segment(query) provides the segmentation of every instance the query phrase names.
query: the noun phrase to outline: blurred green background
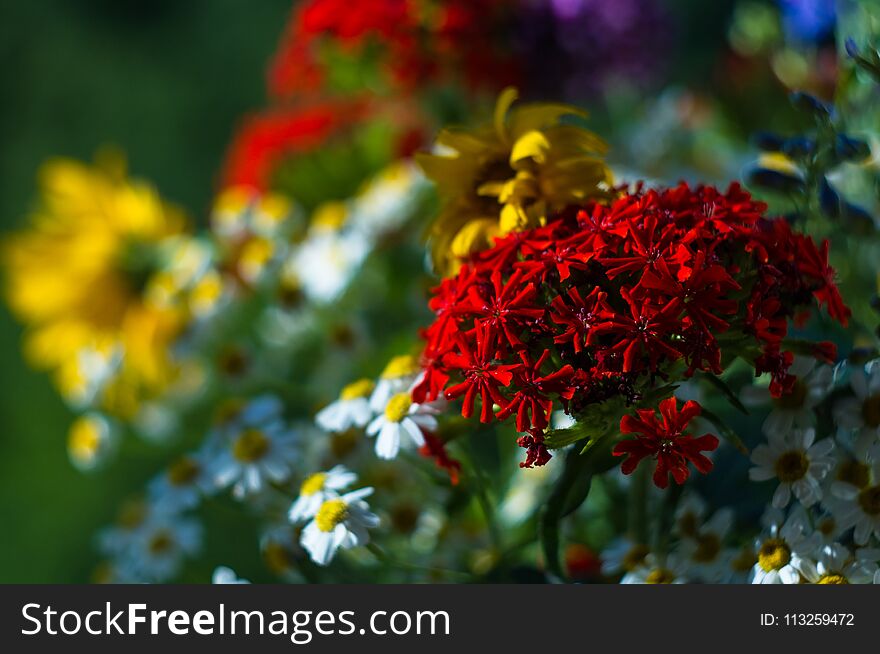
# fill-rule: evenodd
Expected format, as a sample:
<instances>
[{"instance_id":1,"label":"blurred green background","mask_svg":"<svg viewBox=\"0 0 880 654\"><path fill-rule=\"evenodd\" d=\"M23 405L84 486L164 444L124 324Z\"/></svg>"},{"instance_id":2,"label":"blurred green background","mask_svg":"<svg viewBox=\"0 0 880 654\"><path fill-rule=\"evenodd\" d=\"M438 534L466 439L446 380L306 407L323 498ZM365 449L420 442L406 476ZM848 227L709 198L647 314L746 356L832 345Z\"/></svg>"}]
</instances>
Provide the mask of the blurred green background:
<instances>
[{"instance_id":1,"label":"blurred green background","mask_svg":"<svg viewBox=\"0 0 880 654\"><path fill-rule=\"evenodd\" d=\"M0 17L0 230L9 231L22 223L35 194L35 172L43 160L56 154L90 160L98 146L117 143L127 152L132 173L155 183L165 197L186 207L196 219L203 219L216 185L217 170L238 118L264 103L264 70L290 10L290 0L186 0L90 0L32 0L2 3ZM70 415L44 375L26 368L19 350L21 331L4 306L0 311L0 582L86 582L97 559L93 545L95 531L113 520L120 498L143 485L165 458L160 448L130 441L115 464L90 476L79 473L69 463L64 445Z\"/></svg>"}]
</instances>

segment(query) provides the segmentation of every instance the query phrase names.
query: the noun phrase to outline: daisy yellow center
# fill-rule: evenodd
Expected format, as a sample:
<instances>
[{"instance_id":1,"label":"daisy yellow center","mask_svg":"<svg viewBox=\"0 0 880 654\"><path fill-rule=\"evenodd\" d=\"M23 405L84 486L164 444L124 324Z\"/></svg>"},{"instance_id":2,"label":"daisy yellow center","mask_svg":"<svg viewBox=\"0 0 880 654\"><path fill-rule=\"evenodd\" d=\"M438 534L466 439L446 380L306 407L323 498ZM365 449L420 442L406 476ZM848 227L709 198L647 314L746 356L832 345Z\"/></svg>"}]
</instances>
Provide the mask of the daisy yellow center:
<instances>
[{"instance_id":1,"label":"daisy yellow center","mask_svg":"<svg viewBox=\"0 0 880 654\"><path fill-rule=\"evenodd\" d=\"M388 421L397 423L401 422L408 413L412 403L410 393L404 392L394 395L388 402L385 409L385 416Z\"/></svg>"},{"instance_id":2,"label":"daisy yellow center","mask_svg":"<svg viewBox=\"0 0 880 654\"><path fill-rule=\"evenodd\" d=\"M171 535L168 531L162 530L152 536L148 544L148 549L151 554L160 555L165 553L172 549L174 542Z\"/></svg>"},{"instance_id":3,"label":"daisy yellow center","mask_svg":"<svg viewBox=\"0 0 880 654\"><path fill-rule=\"evenodd\" d=\"M643 563L650 552L649 548L644 545L634 545L624 556L621 565L624 570L631 571Z\"/></svg>"},{"instance_id":4,"label":"daisy yellow center","mask_svg":"<svg viewBox=\"0 0 880 654\"><path fill-rule=\"evenodd\" d=\"M242 462L248 463L252 463L259 460L265 456L269 449L270 442L266 435L261 431L257 429L247 429L237 438L233 445L233 454L236 459Z\"/></svg>"},{"instance_id":5,"label":"daisy yellow center","mask_svg":"<svg viewBox=\"0 0 880 654\"><path fill-rule=\"evenodd\" d=\"M344 387L340 395L340 399L345 400L351 400L368 396L373 390L375 385L373 381L367 378L363 378Z\"/></svg>"},{"instance_id":6,"label":"daisy yellow center","mask_svg":"<svg viewBox=\"0 0 880 654\"><path fill-rule=\"evenodd\" d=\"M672 584L676 578L673 572L665 568L657 568L652 570L647 576L645 580L647 584Z\"/></svg>"},{"instance_id":7,"label":"daisy yellow center","mask_svg":"<svg viewBox=\"0 0 880 654\"><path fill-rule=\"evenodd\" d=\"M409 355L400 355L392 358L388 363L380 376L384 379L393 379L407 376L418 372L418 362L415 356Z\"/></svg>"},{"instance_id":8,"label":"daisy yellow center","mask_svg":"<svg viewBox=\"0 0 880 654\"><path fill-rule=\"evenodd\" d=\"M199 466L197 462L188 457L182 457L170 465L167 475L169 483L174 486L184 486L193 482L196 478L199 472Z\"/></svg>"},{"instance_id":9,"label":"daisy yellow center","mask_svg":"<svg viewBox=\"0 0 880 654\"><path fill-rule=\"evenodd\" d=\"M866 426L873 428L880 427L880 394L874 394L865 399L862 406L862 416Z\"/></svg>"},{"instance_id":10,"label":"daisy yellow center","mask_svg":"<svg viewBox=\"0 0 880 654\"><path fill-rule=\"evenodd\" d=\"M718 535L711 533L700 535L697 539L697 546L692 556L694 561L700 563L709 563L716 560L721 550L721 542Z\"/></svg>"},{"instance_id":11,"label":"daisy yellow center","mask_svg":"<svg viewBox=\"0 0 880 654\"><path fill-rule=\"evenodd\" d=\"M344 500L338 498L325 501L320 507L315 517L315 522L319 530L326 532L331 532L348 517L348 507Z\"/></svg>"},{"instance_id":12,"label":"daisy yellow center","mask_svg":"<svg viewBox=\"0 0 880 654\"><path fill-rule=\"evenodd\" d=\"M784 453L778 458L775 464L775 469L777 477L783 482L793 482L802 479L806 474L809 468L809 459L803 451L799 450L793 450Z\"/></svg>"},{"instance_id":13,"label":"daisy yellow center","mask_svg":"<svg viewBox=\"0 0 880 654\"><path fill-rule=\"evenodd\" d=\"M78 459L87 459L93 457L101 445L101 429L99 425L96 421L85 418L81 418L74 423L70 430L69 439L69 448L72 454Z\"/></svg>"},{"instance_id":14,"label":"daisy yellow center","mask_svg":"<svg viewBox=\"0 0 880 654\"><path fill-rule=\"evenodd\" d=\"M758 553L758 563L762 569L766 572L778 571L787 565L791 559L791 552L789 548L783 540L778 538L772 538L763 542Z\"/></svg>"},{"instance_id":15,"label":"daisy yellow center","mask_svg":"<svg viewBox=\"0 0 880 654\"><path fill-rule=\"evenodd\" d=\"M288 277L282 279L277 292L279 300L284 307L291 308L299 306L303 301L305 296L301 285L297 279Z\"/></svg>"},{"instance_id":16,"label":"daisy yellow center","mask_svg":"<svg viewBox=\"0 0 880 654\"><path fill-rule=\"evenodd\" d=\"M822 534L827 537L831 537L835 530L836 526L836 522L833 517L828 516L822 519L818 522L816 526L817 530Z\"/></svg>"},{"instance_id":17,"label":"daisy yellow center","mask_svg":"<svg viewBox=\"0 0 880 654\"><path fill-rule=\"evenodd\" d=\"M857 461L852 460L844 462L840 465L837 471L837 480L854 486L858 488L864 488L868 485L870 478L870 471L867 465Z\"/></svg>"},{"instance_id":18,"label":"daisy yellow center","mask_svg":"<svg viewBox=\"0 0 880 654\"><path fill-rule=\"evenodd\" d=\"M756 564L756 557L754 551L748 547L741 550L731 562L732 569L737 572L747 572Z\"/></svg>"},{"instance_id":19,"label":"daisy yellow center","mask_svg":"<svg viewBox=\"0 0 880 654\"><path fill-rule=\"evenodd\" d=\"M319 206L313 213L311 219L311 225L316 227L334 231L339 230L346 222L348 215L348 211L344 202L328 202Z\"/></svg>"},{"instance_id":20,"label":"daisy yellow center","mask_svg":"<svg viewBox=\"0 0 880 654\"><path fill-rule=\"evenodd\" d=\"M802 408L806 399L808 391L808 386L801 380L797 380L791 390L791 392L783 395L779 398L774 400L776 406L782 409L793 410Z\"/></svg>"},{"instance_id":21,"label":"daisy yellow center","mask_svg":"<svg viewBox=\"0 0 880 654\"><path fill-rule=\"evenodd\" d=\"M316 473L309 476L302 484L300 490L301 495L308 496L316 494L322 490L327 477L326 473Z\"/></svg>"},{"instance_id":22,"label":"daisy yellow center","mask_svg":"<svg viewBox=\"0 0 880 654\"><path fill-rule=\"evenodd\" d=\"M688 511L680 516L678 523L678 529L681 535L691 537L697 533L698 527L698 520L696 514L690 511Z\"/></svg>"},{"instance_id":23,"label":"daisy yellow center","mask_svg":"<svg viewBox=\"0 0 880 654\"><path fill-rule=\"evenodd\" d=\"M851 582L843 575L838 573L829 573L824 575L818 580L817 584L840 585L847 585Z\"/></svg>"},{"instance_id":24,"label":"daisy yellow center","mask_svg":"<svg viewBox=\"0 0 880 654\"><path fill-rule=\"evenodd\" d=\"M870 516L880 516L880 484L863 489L858 496L858 502L863 511Z\"/></svg>"},{"instance_id":25,"label":"daisy yellow center","mask_svg":"<svg viewBox=\"0 0 880 654\"><path fill-rule=\"evenodd\" d=\"M139 501L129 501L122 508L119 515L118 520L119 525L126 529L133 529L141 525L145 519L147 514L147 509L144 503Z\"/></svg>"},{"instance_id":26,"label":"daisy yellow center","mask_svg":"<svg viewBox=\"0 0 880 654\"><path fill-rule=\"evenodd\" d=\"M269 569L277 574L281 574L292 568L292 558L288 552L281 544L274 542L270 542L266 544L263 554L267 565Z\"/></svg>"}]
</instances>

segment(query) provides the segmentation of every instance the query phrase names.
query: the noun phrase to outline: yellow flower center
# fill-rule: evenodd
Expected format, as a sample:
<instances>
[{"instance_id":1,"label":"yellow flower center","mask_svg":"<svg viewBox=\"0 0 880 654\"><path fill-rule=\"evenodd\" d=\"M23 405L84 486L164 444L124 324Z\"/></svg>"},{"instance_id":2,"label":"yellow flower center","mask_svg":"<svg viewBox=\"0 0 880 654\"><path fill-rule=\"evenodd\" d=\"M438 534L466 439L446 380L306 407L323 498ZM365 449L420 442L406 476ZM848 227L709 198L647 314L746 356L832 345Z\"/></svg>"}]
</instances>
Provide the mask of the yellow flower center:
<instances>
[{"instance_id":1,"label":"yellow flower center","mask_svg":"<svg viewBox=\"0 0 880 654\"><path fill-rule=\"evenodd\" d=\"M716 534L709 533L697 536L697 546L691 558L696 562L701 563L709 563L715 561L721 549L721 541Z\"/></svg>"},{"instance_id":2,"label":"yellow flower center","mask_svg":"<svg viewBox=\"0 0 880 654\"><path fill-rule=\"evenodd\" d=\"M822 534L827 537L829 537L833 534L836 527L836 520L832 517L829 516L824 518L817 522L816 529Z\"/></svg>"},{"instance_id":3,"label":"yellow flower center","mask_svg":"<svg viewBox=\"0 0 880 654\"><path fill-rule=\"evenodd\" d=\"M146 517L147 513L146 505L140 501L128 501L123 506L120 511L118 518L118 524L125 529L133 529L141 525Z\"/></svg>"},{"instance_id":4,"label":"yellow flower center","mask_svg":"<svg viewBox=\"0 0 880 654\"><path fill-rule=\"evenodd\" d=\"M803 381L799 379L795 383L790 393L782 395L781 397L774 400L774 404L779 408L792 410L802 408L806 399L808 391L808 387Z\"/></svg>"},{"instance_id":5,"label":"yellow flower center","mask_svg":"<svg viewBox=\"0 0 880 654\"><path fill-rule=\"evenodd\" d=\"M341 392L340 399L345 400L350 400L365 397L371 394L375 386L374 382L368 378L363 378L345 386Z\"/></svg>"},{"instance_id":6,"label":"yellow flower center","mask_svg":"<svg viewBox=\"0 0 880 654\"><path fill-rule=\"evenodd\" d=\"M880 394L876 394L868 397L864 400L862 407L862 416L866 426L873 428L880 427Z\"/></svg>"},{"instance_id":7,"label":"yellow flower center","mask_svg":"<svg viewBox=\"0 0 880 654\"><path fill-rule=\"evenodd\" d=\"M322 490L327 477L326 473L316 473L309 476L302 484L300 488L300 494L306 496L314 495Z\"/></svg>"},{"instance_id":8,"label":"yellow flower center","mask_svg":"<svg viewBox=\"0 0 880 654\"><path fill-rule=\"evenodd\" d=\"M753 550L749 547L744 547L731 561L731 567L736 572L747 572L753 567L756 562L756 556Z\"/></svg>"},{"instance_id":9,"label":"yellow flower center","mask_svg":"<svg viewBox=\"0 0 880 654\"><path fill-rule=\"evenodd\" d=\"M388 402L385 409L385 416L388 421L398 423L407 415L412 404L411 395L407 392L394 394Z\"/></svg>"},{"instance_id":10,"label":"yellow flower center","mask_svg":"<svg viewBox=\"0 0 880 654\"><path fill-rule=\"evenodd\" d=\"M292 558L288 551L280 544L275 542L268 542L265 547L263 554L267 565L271 571L277 574L282 574L292 568Z\"/></svg>"},{"instance_id":11,"label":"yellow flower center","mask_svg":"<svg viewBox=\"0 0 880 654\"><path fill-rule=\"evenodd\" d=\"M647 576L645 580L647 584L672 584L676 578L673 572L665 568L655 568Z\"/></svg>"},{"instance_id":12,"label":"yellow flower center","mask_svg":"<svg viewBox=\"0 0 880 654\"><path fill-rule=\"evenodd\" d=\"M197 477L200 470L198 463L191 458L184 456L179 459L170 465L167 474L169 483L174 486L184 486L193 482Z\"/></svg>"},{"instance_id":13,"label":"yellow flower center","mask_svg":"<svg viewBox=\"0 0 880 654\"><path fill-rule=\"evenodd\" d=\"M777 477L783 482L793 482L803 478L806 474L809 468L809 460L803 451L797 450L793 450L782 454L777 460L775 464L775 469Z\"/></svg>"},{"instance_id":14,"label":"yellow flower center","mask_svg":"<svg viewBox=\"0 0 880 654\"><path fill-rule=\"evenodd\" d=\"M331 532L348 517L349 510L347 505L344 500L338 498L325 501L319 509L315 517L315 522L319 530L326 532Z\"/></svg>"},{"instance_id":15,"label":"yellow flower center","mask_svg":"<svg viewBox=\"0 0 880 654\"><path fill-rule=\"evenodd\" d=\"M631 571L643 564L650 551L648 547L644 545L634 545L624 556L621 563L622 568L627 571Z\"/></svg>"},{"instance_id":16,"label":"yellow flower center","mask_svg":"<svg viewBox=\"0 0 880 654\"><path fill-rule=\"evenodd\" d=\"M233 445L233 456L240 461L247 463L251 463L259 460L266 455L270 446L270 441L263 432L257 429L247 429L237 438Z\"/></svg>"},{"instance_id":17,"label":"yellow flower center","mask_svg":"<svg viewBox=\"0 0 880 654\"><path fill-rule=\"evenodd\" d=\"M858 502L863 511L870 516L876 516L880 515L880 484L863 489L858 496Z\"/></svg>"},{"instance_id":18,"label":"yellow flower center","mask_svg":"<svg viewBox=\"0 0 880 654\"><path fill-rule=\"evenodd\" d=\"M400 355L392 358L386 366L381 375L382 379L393 379L411 375L419 371L418 361L416 357L412 355Z\"/></svg>"},{"instance_id":19,"label":"yellow flower center","mask_svg":"<svg viewBox=\"0 0 880 654\"><path fill-rule=\"evenodd\" d=\"M789 563L791 559L791 552L789 548L783 540L779 538L772 538L763 542L758 553L758 563L765 572L777 571L781 569Z\"/></svg>"},{"instance_id":20,"label":"yellow flower center","mask_svg":"<svg viewBox=\"0 0 880 654\"><path fill-rule=\"evenodd\" d=\"M345 203L336 201L337 202L327 202L316 208L312 215L310 223L312 227L325 229L331 231L338 231L345 223L348 216L348 211Z\"/></svg>"},{"instance_id":21,"label":"yellow flower center","mask_svg":"<svg viewBox=\"0 0 880 654\"><path fill-rule=\"evenodd\" d=\"M818 580L817 584L842 585L847 585L851 582L843 575L838 573L829 573L824 575Z\"/></svg>"},{"instance_id":22,"label":"yellow flower center","mask_svg":"<svg viewBox=\"0 0 880 654\"><path fill-rule=\"evenodd\" d=\"M697 534L698 528L698 520L696 515L693 512L689 511L686 513L682 514L678 520L678 528L679 532L682 536L693 537Z\"/></svg>"},{"instance_id":23,"label":"yellow flower center","mask_svg":"<svg viewBox=\"0 0 880 654\"><path fill-rule=\"evenodd\" d=\"M870 480L870 469L866 464L853 460L849 460L841 464L838 468L836 476L837 480L854 486L857 488L863 488L867 486Z\"/></svg>"},{"instance_id":24,"label":"yellow flower center","mask_svg":"<svg viewBox=\"0 0 880 654\"><path fill-rule=\"evenodd\" d=\"M102 433L101 424L97 421L87 417L83 417L76 420L73 424L70 429L68 440L68 447L71 454L75 459L82 461L91 459L95 456L99 449L102 441Z\"/></svg>"},{"instance_id":25,"label":"yellow flower center","mask_svg":"<svg viewBox=\"0 0 880 654\"><path fill-rule=\"evenodd\" d=\"M159 531L153 535L148 544L148 549L151 554L160 555L167 552L173 548L174 541L170 533L164 530Z\"/></svg>"}]
</instances>

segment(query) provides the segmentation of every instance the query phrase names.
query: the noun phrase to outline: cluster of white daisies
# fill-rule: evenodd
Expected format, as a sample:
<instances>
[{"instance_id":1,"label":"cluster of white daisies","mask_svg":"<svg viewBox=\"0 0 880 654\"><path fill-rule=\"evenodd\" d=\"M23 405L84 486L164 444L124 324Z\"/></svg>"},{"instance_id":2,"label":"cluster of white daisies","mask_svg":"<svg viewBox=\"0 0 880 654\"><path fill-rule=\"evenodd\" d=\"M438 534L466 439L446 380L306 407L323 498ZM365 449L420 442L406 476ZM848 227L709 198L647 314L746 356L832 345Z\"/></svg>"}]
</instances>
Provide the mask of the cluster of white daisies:
<instances>
[{"instance_id":1,"label":"cluster of white daisies","mask_svg":"<svg viewBox=\"0 0 880 654\"><path fill-rule=\"evenodd\" d=\"M750 479L757 484L775 484L769 504L761 520L762 530L755 540L730 546L734 513L725 507L707 519L705 502L691 494L679 504L675 522L676 546L663 556L642 543L620 538L603 554L603 574L622 575L622 583L815 583L819 584L880 583L880 381L880 359L861 365L842 364L835 367L817 365L811 360L797 359L793 372L799 377L791 394L772 401L767 387L753 386L742 390L742 401L751 407L772 406L762 426L766 440L751 451ZM830 433L818 436L817 409L834 420Z\"/></svg>"}]
</instances>

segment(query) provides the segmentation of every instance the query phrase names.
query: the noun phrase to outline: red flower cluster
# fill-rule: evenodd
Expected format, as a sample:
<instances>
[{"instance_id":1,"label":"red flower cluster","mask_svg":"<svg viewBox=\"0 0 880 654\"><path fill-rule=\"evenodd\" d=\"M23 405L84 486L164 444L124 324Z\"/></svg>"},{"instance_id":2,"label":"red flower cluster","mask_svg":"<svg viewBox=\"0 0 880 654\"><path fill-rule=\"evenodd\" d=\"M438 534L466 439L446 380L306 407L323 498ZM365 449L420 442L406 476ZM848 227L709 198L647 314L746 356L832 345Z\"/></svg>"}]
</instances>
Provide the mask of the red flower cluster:
<instances>
[{"instance_id":1,"label":"red flower cluster","mask_svg":"<svg viewBox=\"0 0 880 654\"><path fill-rule=\"evenodd\" d=\"M790 321L808 308L814 298L843 324L850 313L839 296L827 258L827 243L818 248L809 237L795 233L786 221L765 218L766 207L734 183L725 194L712 187L690 188L683 183L674 189L628 193L608 206L594 204L561 212L543 227L502 237L434 289L430 305L437 318L426 330L422 380L413 392L415 401L433 400L442 393L449 399L463 398L462 416L471 416L479 397L482 422L514 416L522 445L528 450L524 466L540 465L551 458L543 442L551 411L557 403L575 417L592 405L620 397L628 405L640 401L656 384L679 380L699 371L721 374L724 361L738 355L754 364L756 373L770 372L776 395L789 391L795 379L788 372L792 356L783 343ZM685 476L687 460L703 471L707 465L698 450L712 449L708 440L661 437L659 428L619 450L631 455L624 468L632 468L642 456L657 455L659 477L670 471L678 482ZM661 406L668 429L674 429L674 400ZM816 344L816 356L834 358L833 344ZM697 407L687 404L677 425L682 428ZM646 412L639 415L646 429L651 425ZM623 431L635 431L635 423L627 422Z\"/></svg>"},{"instance_id":2,"label":"red flower cluster","mask_svg":"<svg viewBox=\"0 0 880 654\"><path fill-rule=\"evenodd\" d=\"M224 186L241 185L261 191L270 188L272 174L281 160L288 155L313 152L328 139L365 115L366 109L363 103L355 101L319 103L294 109L272 110L247 118L237 132L229 149L222 176Z\"/></svg>"},{"instance_id":3,"label":"red flower cluster","mask_svg":"<svg viewBox=\"0 0 880 654\"><path fill-rule=\"evenodd\" d=\"M719 443L717 437L708 434L695 438L683 432L690 420L701 413L701 409L696 401L687 401L679 412L674 396L661 401L659 406L662 422L657 420L654 409L637 409L638 418L627 414L621 419L620 430L622 434L636 434L637 438L620 441L613 449L614 456L626 456L621 466L622 473L629 474L634 471L642 459L649 457L655 458L657 463L653 477L654 483L661 488L667 488L670 472L677 484L683 484L689 475L688 462L692 463L699 472L706 474L711 470L713 463L700 452L715 450Z\"/></svg>"},{"instance_id":4,"label":"red flower cluster","mask_svg":"<svg viewBox=\"0 0 880 654\"><path fill-rule=\"evenodd\" d=\"M413 0L361 0L355 3L345 0L306 0L294 14L270 69L269 89L276 97L288 98L305 90L315 90L325 81L326 75L321 59L321 43L329 42L344 50L360 52L367 46L379 46L379 64L389 71L389 83L407 88L454 73L472 85L495 90L516 82L512 56L506 43L494 43L493 32L503 35L511 14L511 5L505 0L434 0L430 2L417 2Z\"/></svg>"}]
</instances>

